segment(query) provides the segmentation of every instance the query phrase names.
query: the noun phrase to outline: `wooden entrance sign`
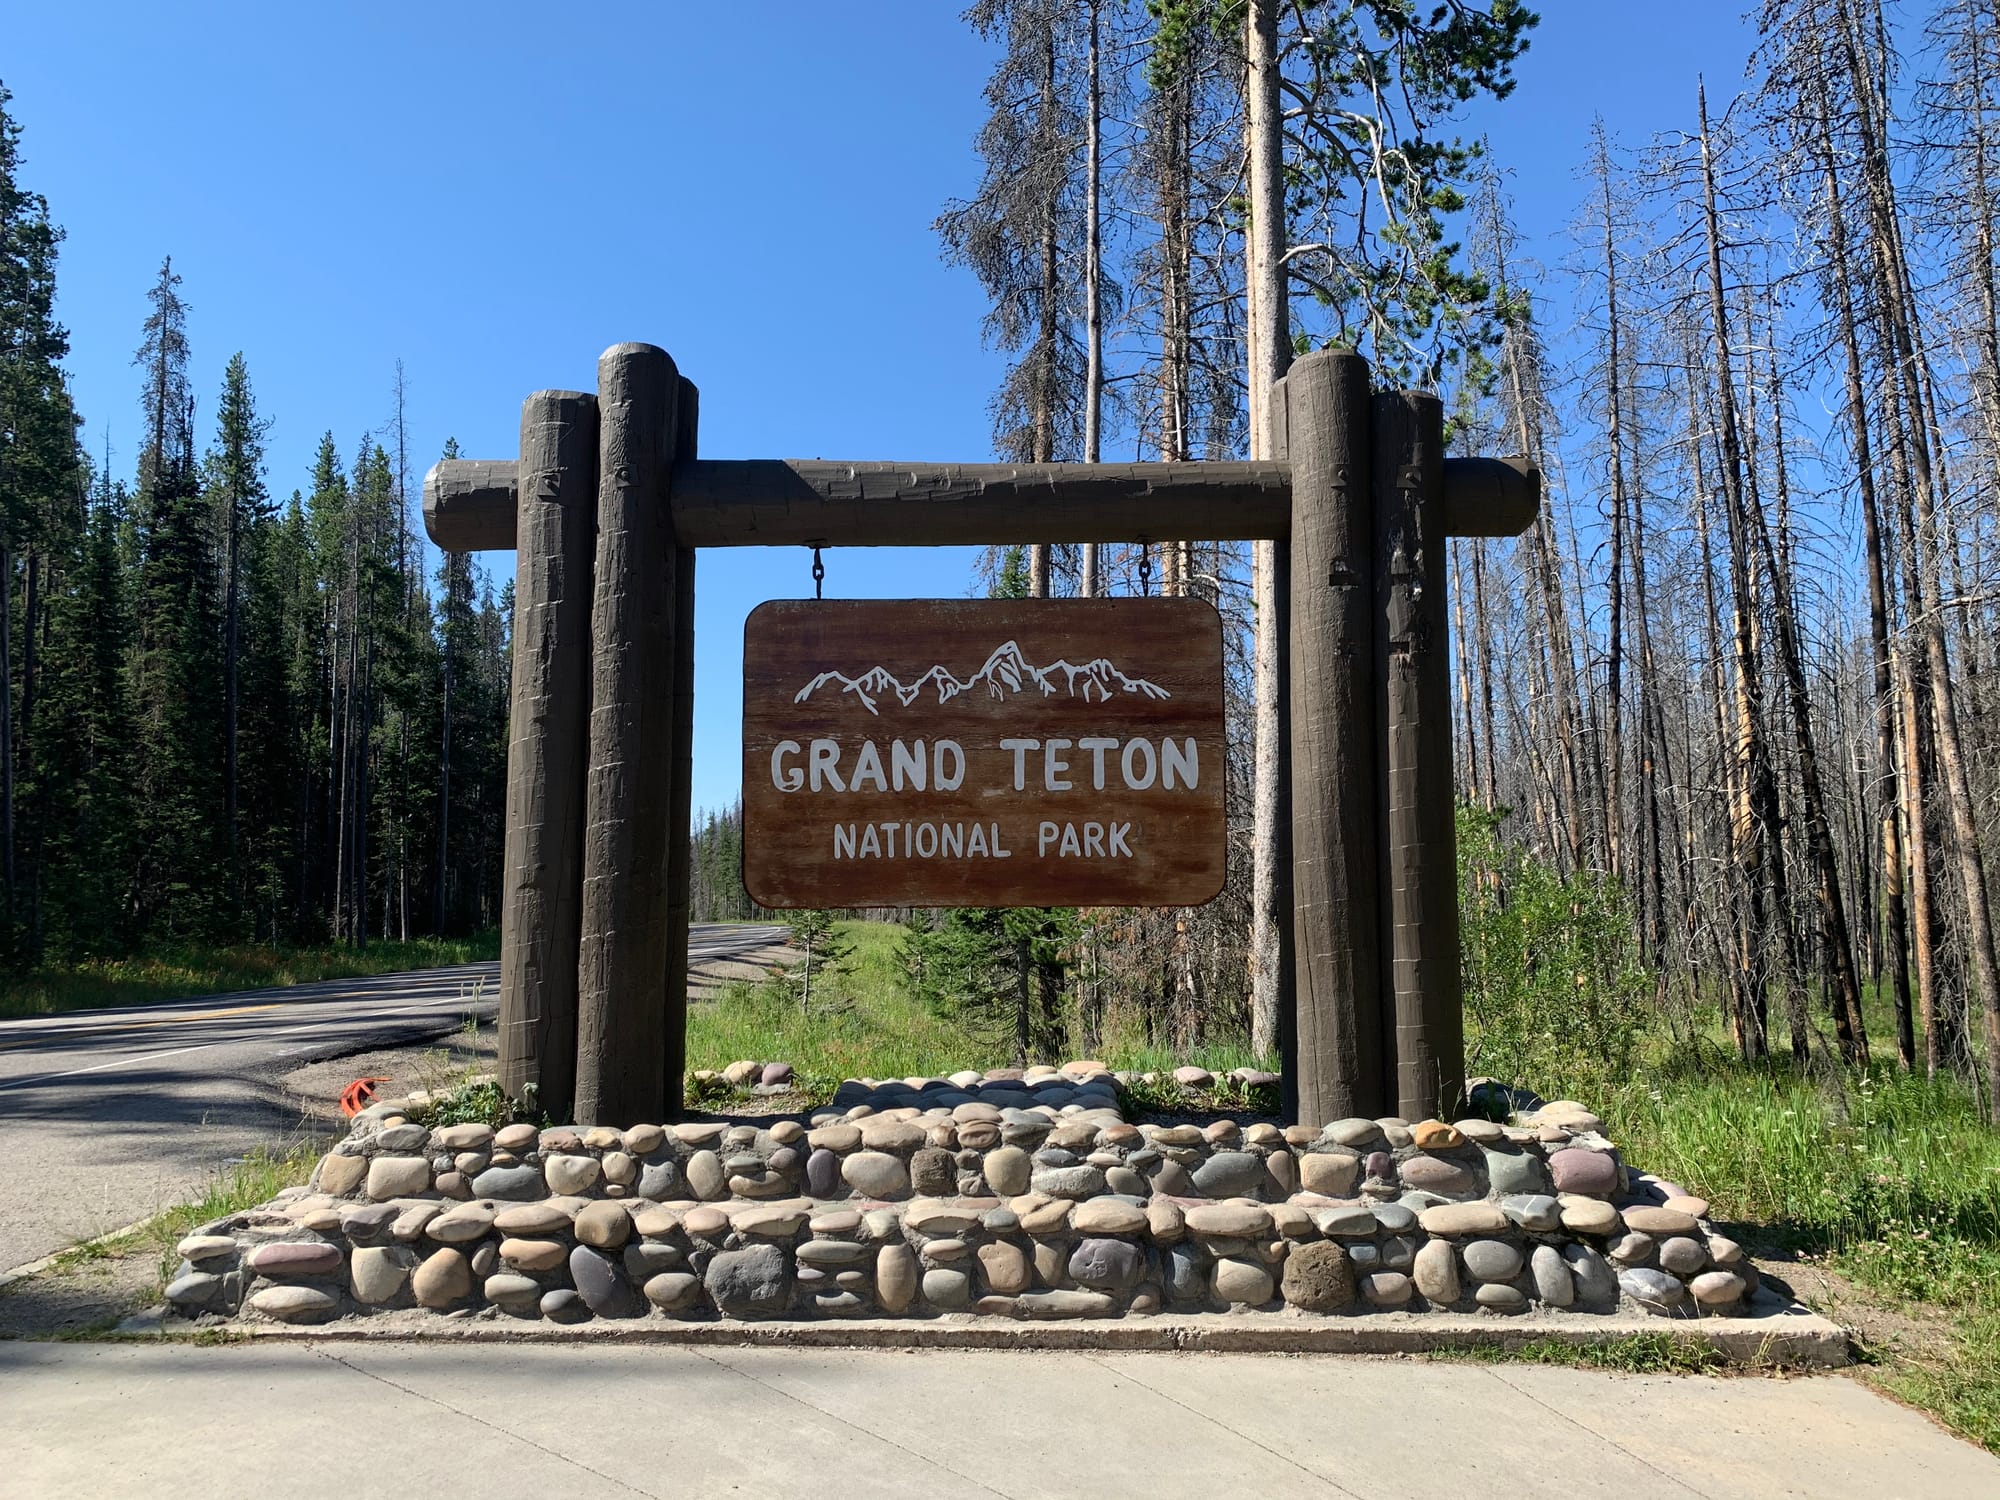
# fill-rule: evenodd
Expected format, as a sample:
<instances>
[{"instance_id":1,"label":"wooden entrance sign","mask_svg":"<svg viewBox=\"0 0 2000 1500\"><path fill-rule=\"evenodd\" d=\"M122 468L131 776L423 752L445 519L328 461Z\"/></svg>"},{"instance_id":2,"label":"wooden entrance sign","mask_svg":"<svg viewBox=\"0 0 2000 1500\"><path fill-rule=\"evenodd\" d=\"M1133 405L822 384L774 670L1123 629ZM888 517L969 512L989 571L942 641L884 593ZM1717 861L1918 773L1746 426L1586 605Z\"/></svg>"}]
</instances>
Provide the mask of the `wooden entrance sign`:
<instances>
[{"instance_id":1,"label":"wooden entrance sign","mask_svg":"<svg viewBox=\"0 0 2000 1500\"><path fill-rule=\"evenodd\" d=\"M1318 1123L1347 1116L1420 1118L1455 1106L1462 1081L1445 553L1449 537L1519 535L1536 519L1540 475L1524 461L1445 456L1440 404L1428 395L1374 392L1365 361L1346 350L1304 356L1271 392L1283 458L1241 463L991 464L700 459L694 448L695 391L657 347L619 344L600 362L598 394L539 393L524 408L520 462L445 461L425 478L425 524L438 546L455 552L518 548L501 987L501 1082L559 1119L626 1125L678 1116L685 1028L694 550L710 546L859 546L1270 539L1278 544L1288 826L1268 832L1288 847L1285 1057L1288 1117ZM1221 886L1221 671L1215 614L1192 600L766 605L746 636L746 884L765 904L1178 904L1205 901ZM986 700L961 689L943 704L864 707L832 679L799 696L823 672L858 685L874 667L904 689L937 669L968 685L989 669L1033 684L1054 664L1097 661L1168 691L1077 701L1040 690ZM960 825L957 864L929 854L924 826ZM1127 785L1124 745L1150 742L1152 783ZM832 740L812 790L813 740ZM873 740L886 792L860 757ZM985 855L967 855L973 826L985 828ZM1132 783L1146 780L1146 757L1133 750Z\"/></svg>"},{"instance_id":2,"label":"wooden entrance sign","mask_svg":"<svg viewBox=\"0 0 2000 1500\"><path fill-rule=\"evenodd\" d=\"M1227 845L1224 794L1226 757L1221 620L1211 605L1191 598L1122 598L1085 600L779 601L758 606L745 624L743 729L744 887L758 904L775 909L901 906L1199 905L1224 885Z\"/></svg>"}]
</instances>

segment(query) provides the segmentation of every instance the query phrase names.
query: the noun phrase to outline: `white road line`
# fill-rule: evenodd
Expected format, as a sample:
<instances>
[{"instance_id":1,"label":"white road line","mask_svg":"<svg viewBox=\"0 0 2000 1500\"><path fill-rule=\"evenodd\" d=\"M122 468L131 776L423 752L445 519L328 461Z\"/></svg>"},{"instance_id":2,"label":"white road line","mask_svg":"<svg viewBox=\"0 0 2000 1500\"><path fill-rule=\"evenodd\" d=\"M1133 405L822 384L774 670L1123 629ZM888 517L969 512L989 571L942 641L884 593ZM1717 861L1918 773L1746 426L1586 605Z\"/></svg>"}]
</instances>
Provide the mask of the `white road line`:
<instances>
[{"instance_id":1,"label":"white road line","mask_svg":"<svg viewBox=\"0 0 2000 1500\"><path fill-rule=\"evenodd\" d=\"M324 1027L325 1019L296 1026L260 1032L254 1038L232 1037L176 1049L142 1053L77 1069L0 1082L0 1091L104 1071L143 1062L156 1061L222 1046L237 1045L255 1046L262 1038L289 1035ZM442 1008L441 1003L415 1005L389 1011L371 1012L366 1019L379 1019ZM449 1004L459 1004L455 998Z\"/></svg>"}]
</instances>

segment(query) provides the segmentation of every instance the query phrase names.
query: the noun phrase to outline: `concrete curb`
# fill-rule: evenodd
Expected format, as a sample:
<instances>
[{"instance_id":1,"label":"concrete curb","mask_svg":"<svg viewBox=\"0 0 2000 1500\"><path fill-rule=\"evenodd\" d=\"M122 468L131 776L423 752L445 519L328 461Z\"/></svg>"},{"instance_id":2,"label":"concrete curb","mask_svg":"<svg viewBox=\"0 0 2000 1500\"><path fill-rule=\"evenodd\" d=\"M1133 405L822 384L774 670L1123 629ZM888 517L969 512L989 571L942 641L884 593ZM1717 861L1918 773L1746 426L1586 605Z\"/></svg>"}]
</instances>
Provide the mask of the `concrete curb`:
<instances>
[{"instance_id":1,"label":"concrete curb","mask_svg":"<svg viewBox=\"0 0 2000 1500\"><path fill-rule=\"evenodd\" d=\"M316 1327L272 1324L217 1324L226 1338L315 1344L397 1342L445 1344L597 1343L706 1347L768 1347L975 1350L1154 1351L1403 1356L1440 1351L1509 1351L1548 1341L1580 1348L1657 1335L1745 1366L1835 1370L1852 1362L1849 1331L1801 1306L1765 1294L1752 1317L1669 1320L1643 1315L1532 1314L1507 1318L1465 1313L1374 1313L1355 1318L1263 1313L1024 1322L953 1314L927 1320L605 1321L574 1324L391 1313ZM203 1328L171 1320L158 1327L165 1337L198 1337Z\"/></svg>"}]
</instances>

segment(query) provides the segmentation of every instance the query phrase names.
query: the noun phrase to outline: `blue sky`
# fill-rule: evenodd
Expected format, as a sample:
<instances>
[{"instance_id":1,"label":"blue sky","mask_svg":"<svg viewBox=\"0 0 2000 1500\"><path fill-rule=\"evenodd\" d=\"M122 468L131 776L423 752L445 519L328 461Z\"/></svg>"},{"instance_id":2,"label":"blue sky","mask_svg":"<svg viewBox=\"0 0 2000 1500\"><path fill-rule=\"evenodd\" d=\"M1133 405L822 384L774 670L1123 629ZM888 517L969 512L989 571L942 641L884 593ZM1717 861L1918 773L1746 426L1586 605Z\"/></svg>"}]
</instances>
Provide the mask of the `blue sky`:
<instances>
[{"instance_id":1,"label":"blue sky","mask_svg":"<svg viewBox=\"0 0 2000 1500\"><path fill-rule=\"evenodd\" d=\"M183 279L204 426L228 355L244 352L270 431L269 486L281 496L303 483L320 432L331 428L344 455L389 417L395 360L405 361L412 442L424 465L452 435L468 456L512 456L521 397L536 387L592 388L596 354L621 338L661 343L702 389L702 452L711 455L982 460L990 451L987 402L1002 364L980 345L981 296L970 274L943 265L930 224L946 201L977 186L974 136L991 55L948 3L601 4L564 9L522 4L154 5L9 6L0 70L25 133L23 175L66 229L59 310L73 337L70 367L91 450L129 475L139 403L132 356L158 260L170 252ZM1692 120L1695 73L1706 70L1713 100L1734 92L1753 38L1736 0L1645 6L1629 0L1548 0L1514 97L1469 117L1510 169L1522 224L1555 237L1573 214L1586 132L1596 113L1629 145ZM737 786L741 620L757 602L810 589L804 554L754 550L703 553L699 581L696 804L726 803ZM830 554L828 593L851 597L965 593L971 553L943 550Z\"/></svg>"}]
</instances>

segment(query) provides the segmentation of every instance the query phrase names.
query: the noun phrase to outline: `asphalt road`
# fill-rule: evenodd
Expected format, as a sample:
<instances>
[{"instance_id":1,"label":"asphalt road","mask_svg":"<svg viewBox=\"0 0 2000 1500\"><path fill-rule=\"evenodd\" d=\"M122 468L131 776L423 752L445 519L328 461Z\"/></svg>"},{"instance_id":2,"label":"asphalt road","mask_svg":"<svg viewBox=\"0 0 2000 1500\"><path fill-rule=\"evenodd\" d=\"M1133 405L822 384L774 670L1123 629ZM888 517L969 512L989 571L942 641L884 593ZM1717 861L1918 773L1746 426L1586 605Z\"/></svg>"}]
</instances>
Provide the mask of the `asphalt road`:
<instances>
[{"instance_id":1,"label":"asphalt road","mask_svg":"<svg viewBox=\"0 0 2000 1500\"><path fill-rule=\"evenodd\" d=\"M303 1132L299 1109L279 1083L285 1073L314 1060L413 1044L453 1031L471 1014L490 1021L496 1007L497 963L324 982L140 1006L0 1022L0 1272L133 1222L198 1192L219 1166L262 1145L279 1146ZM764 948L782 937L782 928L714 923L690 931L690 959L695 966Z\"/></svg>"}]
</instances>

